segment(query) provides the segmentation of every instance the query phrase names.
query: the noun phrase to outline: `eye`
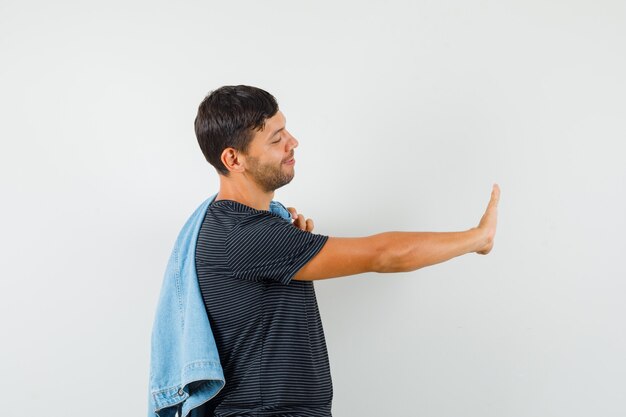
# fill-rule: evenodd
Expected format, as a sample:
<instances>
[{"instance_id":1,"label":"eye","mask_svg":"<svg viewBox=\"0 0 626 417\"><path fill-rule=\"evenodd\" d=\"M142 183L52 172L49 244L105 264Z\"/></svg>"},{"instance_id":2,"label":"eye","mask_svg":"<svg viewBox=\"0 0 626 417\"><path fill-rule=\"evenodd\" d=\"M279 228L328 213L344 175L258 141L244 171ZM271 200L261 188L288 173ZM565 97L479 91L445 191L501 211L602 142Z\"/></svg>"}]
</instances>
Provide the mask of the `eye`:
<instances>
[{"instance_id":1,"label":"eye","mask_svg":"<svg viewBox=\"0 0 626 417\"><path fill-rule=\"evenodd\" d=\"M271 143L276 143L281 142L279 141L283 138L280 138L276 141L275 141Z\"/></svg>"}]
</instances>

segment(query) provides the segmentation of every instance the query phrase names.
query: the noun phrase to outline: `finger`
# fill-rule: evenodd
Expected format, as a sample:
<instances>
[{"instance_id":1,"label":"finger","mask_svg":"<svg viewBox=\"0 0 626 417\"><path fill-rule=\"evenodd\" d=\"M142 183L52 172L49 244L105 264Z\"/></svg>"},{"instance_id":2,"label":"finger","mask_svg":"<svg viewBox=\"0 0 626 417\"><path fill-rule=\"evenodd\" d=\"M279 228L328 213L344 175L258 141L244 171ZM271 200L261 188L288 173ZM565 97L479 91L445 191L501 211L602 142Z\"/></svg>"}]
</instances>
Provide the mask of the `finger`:
<instances>
[{"instance_id":1,"label":"finger","mask_svg":"<svg viewBox=\"0 0 626 417\"><path fill-rule=\"evenodd\" d=\"M498 185L494 183L492 190L490 201L488 207L497 207L498 203L499 203L500 193L500 189Z\"/></svg>"},{"instance_id":2,"label":"finger","mask_svg":"<svg viewBox=\"0 0 626 417\"><path fill-rule=\"evenodd\" d=\"M498 203L500 198L500 188L498 184L494 184L492 193L494 200L495 198L496 203Z\"/></svg>"},{"instance_id":3,"label":"finger","mask_svg":"<svg viewBox=\"0 0 626 417\"><path fill-rule=\"evenodd\" d=\"M295 208L293 207L289 207L287 208L291 215L292 219L296 219L297 217L297 212Z\"/></svg>"},{"instance_id":4,"label":"finger","mask_svg":"<svg viewBox=\"0 0 626 417\"><path fill-rule=\"evenodd\" d=\"M312 232L311 231L313 230L314 226L313 220L311 219L307 219L306 222L306 231Z\"/></svg>"},{"instance_id":5,"label":"finger","mask_svg":"<svg viewBox=\"0 0 626 417\"><path fill-rule=\"evenodd\" d=\"M296 219L297 227L303 230L305 230L306 226L306 224L304 216L301 214L299 214L297 220Z\"/></svg>"}]
</instances>

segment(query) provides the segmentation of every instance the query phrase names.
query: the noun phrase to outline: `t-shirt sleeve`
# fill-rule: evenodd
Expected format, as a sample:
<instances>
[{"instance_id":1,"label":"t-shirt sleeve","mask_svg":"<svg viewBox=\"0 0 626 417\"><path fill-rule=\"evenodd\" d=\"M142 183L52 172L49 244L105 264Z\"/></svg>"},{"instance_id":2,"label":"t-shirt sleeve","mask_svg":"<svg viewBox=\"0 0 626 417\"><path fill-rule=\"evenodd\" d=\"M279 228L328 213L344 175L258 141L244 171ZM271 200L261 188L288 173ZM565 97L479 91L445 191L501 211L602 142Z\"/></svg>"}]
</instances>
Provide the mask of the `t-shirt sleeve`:
<instances>
[{"instance_id":1,"label":"t-shirt sleeve","mask_svg":"<svg viewBox=\"0 0 626 417\"><path fill-rule=\"evenodd\" d=\"M235 226L229 234L225 242L228 264L235 277L255 281L275 281L284 284L288 284L296 273L300 269L319 252L327 240L328 236L301 230L283 218L269 213L268 212L249 214Z\"/></svg>"}]
</instances>

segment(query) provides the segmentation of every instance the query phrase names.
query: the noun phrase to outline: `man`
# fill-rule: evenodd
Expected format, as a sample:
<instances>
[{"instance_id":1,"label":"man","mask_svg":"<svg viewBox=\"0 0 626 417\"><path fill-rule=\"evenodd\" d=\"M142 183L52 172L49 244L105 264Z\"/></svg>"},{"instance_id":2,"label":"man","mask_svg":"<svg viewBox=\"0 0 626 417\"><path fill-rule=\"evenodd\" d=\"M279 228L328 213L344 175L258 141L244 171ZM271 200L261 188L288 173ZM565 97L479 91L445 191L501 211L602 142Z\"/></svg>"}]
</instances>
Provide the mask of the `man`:
<instances>
[{"instance_id":1,"label":"man","mask_svg":"<svg viewBox=\"0 0 626 417\"><path fill-rule=\"evenodd\" d=\"M266 91L254 87L240 85L222 87L210 93L200 104L195 122L196 137L207 160L217 170L220 180L219 194L208 208L200 230L196 246L196 268L202 296L216 341L226 382L224 388L206 404L205 415L236 416L331 416L332 384L327 351L313 284L314 280L346 276L368 272L406 272L442 262L466 253L488 254L492 249L496 228L499 187L494 184L490 202L477 227L461 232L386 232L359 238L333 237L312 233L314 222L290 207L293 224L268 210L275 190L291 182L295 173L295 151L299 141L286 129L286 120L274 97Z\"/></svg>"}]
</instances>

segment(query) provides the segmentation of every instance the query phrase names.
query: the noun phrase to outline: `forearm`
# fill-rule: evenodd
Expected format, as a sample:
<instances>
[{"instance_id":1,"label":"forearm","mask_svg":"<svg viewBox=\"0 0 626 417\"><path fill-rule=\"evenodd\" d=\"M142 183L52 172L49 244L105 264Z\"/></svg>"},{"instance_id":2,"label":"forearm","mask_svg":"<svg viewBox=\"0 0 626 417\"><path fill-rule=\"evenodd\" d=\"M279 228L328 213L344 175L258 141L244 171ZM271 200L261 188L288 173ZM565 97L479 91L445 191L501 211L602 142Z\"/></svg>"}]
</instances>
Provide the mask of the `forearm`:
<instances>
[{"instance_id":1,"label":"forearm","mask_svg":"<svg viewBox=\"0 0 626 417\"><path fill-rule=\"evenodd\" d=\"M475 227L466 231L456 232L386 232L376 235L377 242L380 246L380 259L378 272L406 272L443 262L461 255L477 251L484 243L485 237L483 232Z\"/></svg>"}]
</instances>

